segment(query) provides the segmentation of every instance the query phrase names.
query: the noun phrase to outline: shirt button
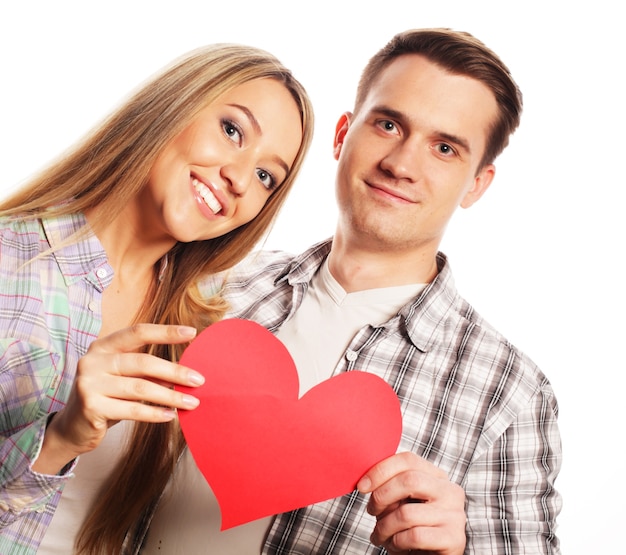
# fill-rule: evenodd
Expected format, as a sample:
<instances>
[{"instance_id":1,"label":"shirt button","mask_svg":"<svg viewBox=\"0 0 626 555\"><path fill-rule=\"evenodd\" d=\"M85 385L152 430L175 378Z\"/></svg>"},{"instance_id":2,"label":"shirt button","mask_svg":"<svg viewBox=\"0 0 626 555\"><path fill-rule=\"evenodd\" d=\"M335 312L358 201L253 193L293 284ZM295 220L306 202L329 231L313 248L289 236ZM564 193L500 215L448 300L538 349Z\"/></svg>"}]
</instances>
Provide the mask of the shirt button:
<instances>
[{"instance_id":1,"label":"shirt button","mask_svg":"<svg viewBox=\"0 0 626 555\"><path fill-rule=\"evenodd\" d=\"M90 311L95 312L96 312L98 308L98 304L97 301L93 300L88 303L88 307Z\"/></svg>"},{"instance_id":2,"label":"shirt button","mask_svg":"<svg viewBox=\"0 0 626 555\"><path fill-rule=\"evenodd\" d=\"M352 362L356 360L358 356L358 353L352 350L348 350L346 354L346 357L348 361Z\"/></svg>"},{"instance_id":3,"label":"shirt button","mask_svg":"<svg viewBox=\"0 0 626 555\"><path fill-rule=\"evenodd\" d=\"M96 272L97 277L101 279L105 278L108 274L107 270L103 268L99 268Z\"/></svg>"}]
</instances>

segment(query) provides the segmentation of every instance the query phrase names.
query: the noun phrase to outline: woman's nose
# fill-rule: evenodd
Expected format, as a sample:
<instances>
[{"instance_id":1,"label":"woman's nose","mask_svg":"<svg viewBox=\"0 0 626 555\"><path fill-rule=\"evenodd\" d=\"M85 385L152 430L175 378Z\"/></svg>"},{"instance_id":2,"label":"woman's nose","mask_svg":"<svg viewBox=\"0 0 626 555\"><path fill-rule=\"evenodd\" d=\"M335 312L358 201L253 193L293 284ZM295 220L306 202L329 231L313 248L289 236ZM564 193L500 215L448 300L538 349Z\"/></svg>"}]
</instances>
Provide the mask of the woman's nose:
<instances>
[{"instance_id":1,"label":"woman's nose","mask_svg":"<svg viewBox=\"0 0 626 555\"><path fill-rule=\"evenodd\" d=\"M222 168L222 176L227 183L228 187L234 195L239 196L244 195L250 185L254 173L254 169L251 164L242 160L240 160L225 164Z\"/></svg>"}]
</instances>

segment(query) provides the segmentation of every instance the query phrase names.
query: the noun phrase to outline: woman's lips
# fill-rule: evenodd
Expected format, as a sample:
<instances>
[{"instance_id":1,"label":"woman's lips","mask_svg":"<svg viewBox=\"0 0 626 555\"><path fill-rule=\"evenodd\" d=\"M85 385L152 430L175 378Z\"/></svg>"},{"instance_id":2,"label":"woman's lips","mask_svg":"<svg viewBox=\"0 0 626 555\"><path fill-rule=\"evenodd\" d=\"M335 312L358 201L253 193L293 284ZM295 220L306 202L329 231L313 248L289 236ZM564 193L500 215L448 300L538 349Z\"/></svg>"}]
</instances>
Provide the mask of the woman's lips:
<instances>
[{"instance_id":1,"label":"woman's lips","mask_svg":"<svg viewBox=\"0 0 626 555\"><path fill-rule=\"evenodd\" d=\"M223 208L223 206L210 189L210 188L195 177L192 176L192 184L198 194L204 201L213 214L218 214Z\"/></svg>"}]
</instances>

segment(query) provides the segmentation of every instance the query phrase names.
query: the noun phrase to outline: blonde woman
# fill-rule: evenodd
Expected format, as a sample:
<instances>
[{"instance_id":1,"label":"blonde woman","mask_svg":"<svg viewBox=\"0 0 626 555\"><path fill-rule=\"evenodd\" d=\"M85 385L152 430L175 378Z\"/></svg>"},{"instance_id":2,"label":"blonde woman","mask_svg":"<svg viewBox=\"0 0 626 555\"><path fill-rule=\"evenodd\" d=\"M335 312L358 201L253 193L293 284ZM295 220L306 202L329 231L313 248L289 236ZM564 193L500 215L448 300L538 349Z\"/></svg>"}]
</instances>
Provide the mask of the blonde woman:
<instances>
[{"instance_id":1,"label":"blonde woman","mask_svg":"<svg viewBox=\"0 0 626 555\"><path fill-rule=\"evenodd\" d=\"M0 552L4 554L71 553L84 519L93 514L97 525L110 506L99 491L121 475L115 468L123 453L124 439L132 430L132 422L142 423L131 442L130 453L138 454L136 462L124 458L119 467L130 469L131 484L124 488L125 506L108 525L111 537L102 536L93 519L83 526L81 552L119 552L124 538L167 482L183 444L175 420L175 408L194 409L198 399L173 391L173 384L199 385L202 377L176 363L181 352L197 332L221 317L225 309L221 298L202 299L195 286L199 276L226 269L240 260L266 232L292 185L312 138L313 116L308 96L289 71L273 56L256 48L223 44L197 50L176 61L139 90L85 140L0 205ZM159 450L145 458L142 439Z\"/></svg>"}]
</instances>

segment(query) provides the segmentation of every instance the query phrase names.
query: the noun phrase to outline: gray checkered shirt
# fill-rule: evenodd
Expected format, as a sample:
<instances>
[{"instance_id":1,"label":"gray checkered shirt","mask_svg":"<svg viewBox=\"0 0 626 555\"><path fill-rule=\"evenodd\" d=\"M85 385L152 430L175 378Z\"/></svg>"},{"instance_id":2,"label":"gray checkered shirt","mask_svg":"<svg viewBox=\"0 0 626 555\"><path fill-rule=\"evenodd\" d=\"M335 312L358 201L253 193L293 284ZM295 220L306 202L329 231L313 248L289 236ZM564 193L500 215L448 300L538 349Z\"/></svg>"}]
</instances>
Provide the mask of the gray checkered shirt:
<instances>
[{"instance_id":1,"label":"gray checkered shirt","mask_svg":"<svg viewBox=\"0 0 626 555\"><path fill-rule=\"evenodd\" d=\"M439 272L434 281L387 323L376 326L365 325L353 339L333 374L358 369L379 375L394 388L402 404L403 432L399 451L413 451L446 471L451 480L461 485L466 493L467 532L467 554L559 553L559 543L554 531L562 500L553 485L561 465L561 444L557 424L558 407L549 382L535 364L482 319L456 291L445 255L438 255ZM274 332L298 309L312 278L331 249L328 240L295 257L279 252L256 253L228 273L223 293L232 307L228 316L254 320ZM275 517L263 550L264 554L319 555L326 554L359 555L386 552L368 542L375 523L365 510L367 497L355 493ZM216 276L202 285L206 294L217 290L222 280Z\"/></svg>"}]
</instances>

